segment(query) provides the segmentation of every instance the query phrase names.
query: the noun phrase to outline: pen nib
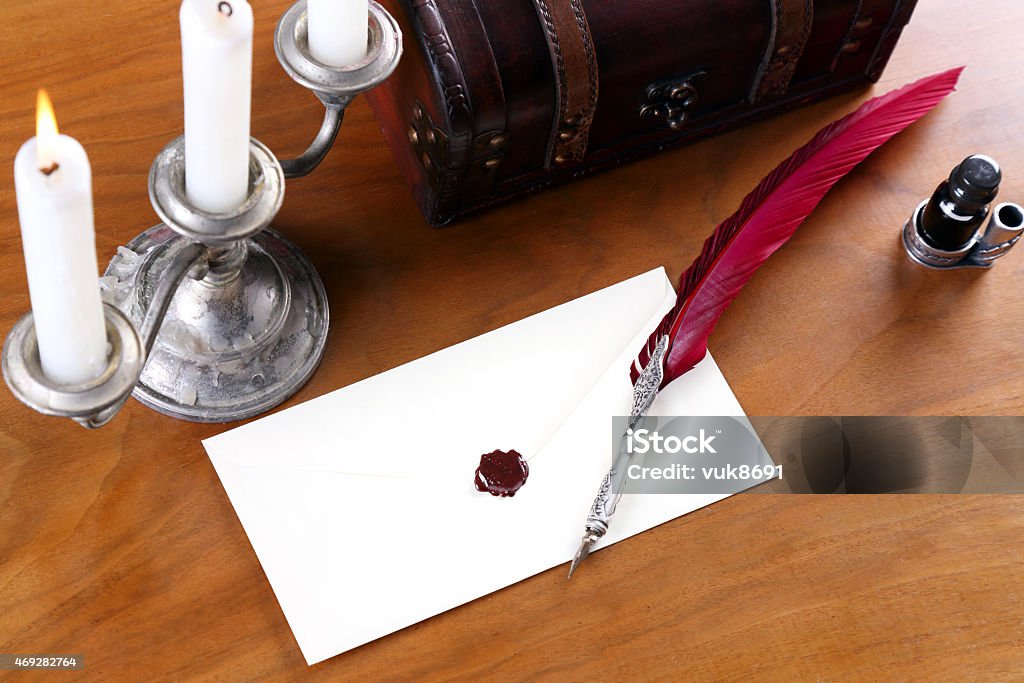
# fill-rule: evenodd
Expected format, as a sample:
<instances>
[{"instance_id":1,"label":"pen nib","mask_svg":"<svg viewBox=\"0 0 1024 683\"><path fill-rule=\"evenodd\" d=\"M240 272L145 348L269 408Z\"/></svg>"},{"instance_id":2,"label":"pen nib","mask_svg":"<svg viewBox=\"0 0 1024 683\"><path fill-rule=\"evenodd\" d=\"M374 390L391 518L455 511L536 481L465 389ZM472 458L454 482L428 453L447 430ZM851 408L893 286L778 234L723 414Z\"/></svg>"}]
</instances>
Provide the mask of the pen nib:
<instances>
[{"instance_id":1,"label":"pen nib","mask_svg":"<svg viewBox=\"0 0 1024 683\"><path fill-rule=\"evenodd\" d=\"M571 564L568 576L571 580L573 574L584 559L589 555L593 544L597 539L589 533L584 536Z\"/></svg>"}]
</instances>

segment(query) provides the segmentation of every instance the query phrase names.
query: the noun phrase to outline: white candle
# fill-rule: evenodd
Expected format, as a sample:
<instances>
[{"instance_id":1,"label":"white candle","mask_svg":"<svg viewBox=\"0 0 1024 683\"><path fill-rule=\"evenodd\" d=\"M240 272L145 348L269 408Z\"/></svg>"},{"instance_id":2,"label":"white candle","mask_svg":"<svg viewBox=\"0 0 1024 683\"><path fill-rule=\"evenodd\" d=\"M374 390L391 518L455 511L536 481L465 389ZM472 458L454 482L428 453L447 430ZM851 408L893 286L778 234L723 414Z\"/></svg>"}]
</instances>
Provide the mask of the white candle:
<instances>
[{"instance_id":1,"label":"white candle","mask_svg":"<svg viewBox=\"0 0 1024 683\"><path fill-rule=\"evenodd\" d=\"M59 134L53 110L45 91L40 91L37 118L37 135L22 146L15 159L15 182L19 217L30 296L41 364L45 375L53 382L64 385L81 384L97 378L107 366L107 341L99 285L95 242L91 169L85 150L75 139Z\"/></svg>"},{"instance_id":2,"label":"white candle","mask_svg":"<svg viewBox=\"0 0 1024 683\"><path fill-rule=\"evenodd\" d=\"M253 31L253 12L247 0L184 0L180 9L184 88L186 193L190 201L199 209L213 213L226 213L237 209L248 197Z\"/></svg>"},{"instance_id":3,"label":"white candle","mask_svg":"<svg viewBox=\"0 0 1024 683\"><path fill-rule=\"evenodd\" d=\"M339 67L348 66L362 61L367 56L368 36L368 0L308 0L308 34L310 53L318 61L328 66Z\"/></svg>"}]
</instances>

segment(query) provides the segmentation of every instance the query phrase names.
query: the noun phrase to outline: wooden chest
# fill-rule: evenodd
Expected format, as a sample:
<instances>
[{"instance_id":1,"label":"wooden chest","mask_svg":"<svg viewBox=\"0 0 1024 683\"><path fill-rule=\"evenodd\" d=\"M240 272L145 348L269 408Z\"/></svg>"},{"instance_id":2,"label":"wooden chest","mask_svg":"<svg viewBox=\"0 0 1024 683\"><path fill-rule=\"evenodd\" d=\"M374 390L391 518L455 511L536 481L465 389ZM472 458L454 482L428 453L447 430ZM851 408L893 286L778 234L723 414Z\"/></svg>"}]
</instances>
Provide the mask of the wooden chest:
<instances>
[{"instance_id":1,"label":"wooden chest","mask_svg":"<svg viewBox=\"0 0 1024 683\"><path fill-rule=\"evenodd\" d=\"M371 104L425 218L440 227L457 217L642 155L690 142L878 79L917 0L381 0L405 33L406 53L394 76L369 94Z\"/></svg>"}]
</instances>

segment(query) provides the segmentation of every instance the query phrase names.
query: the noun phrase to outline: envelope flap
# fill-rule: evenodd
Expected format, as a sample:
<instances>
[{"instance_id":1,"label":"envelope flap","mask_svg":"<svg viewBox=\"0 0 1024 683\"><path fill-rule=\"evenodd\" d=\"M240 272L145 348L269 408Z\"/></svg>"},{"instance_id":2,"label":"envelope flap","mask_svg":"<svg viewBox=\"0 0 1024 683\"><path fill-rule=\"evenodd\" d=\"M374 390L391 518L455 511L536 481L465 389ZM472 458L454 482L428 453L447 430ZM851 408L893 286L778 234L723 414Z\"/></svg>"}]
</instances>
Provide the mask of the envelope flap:
<instances>
[{"instance_id":1,"label":"envelope flap","mask_svg":"<svg viewBox=\"0 0 1024 683\"><path fill-rule=\"evenodd\" d=\"M222 456L253 467L323 470L357 475L461 481L470 479L482 452L515 449L526 455L539 451L646 323L660 312L671 286L662 267L443 350L203 442L211 456Z\"/></svg>"}]
</instances>

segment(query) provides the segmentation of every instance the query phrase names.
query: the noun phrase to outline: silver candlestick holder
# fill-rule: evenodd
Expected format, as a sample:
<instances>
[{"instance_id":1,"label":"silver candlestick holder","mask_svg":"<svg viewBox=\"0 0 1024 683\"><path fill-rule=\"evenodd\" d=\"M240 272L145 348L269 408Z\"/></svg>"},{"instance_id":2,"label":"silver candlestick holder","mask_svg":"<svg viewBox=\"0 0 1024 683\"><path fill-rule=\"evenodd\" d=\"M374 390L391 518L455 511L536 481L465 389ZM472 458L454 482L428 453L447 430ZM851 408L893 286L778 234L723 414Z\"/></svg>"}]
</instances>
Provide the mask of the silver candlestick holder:
<instances>
[{"instance_id":1,"label":"silver candlestick holder","mask_svg":"<svg viewBox=\"0 0 1024 683\"><path fill-rule=\"evenodd\" d=\"M40 413L70 418L91 429L107 424L130 396L163 414L198 422L229 422L258 415L282 403L301 388L320 364L329 326L329 309L324 285L310 260L293 244L270 226L284 200L285 179L307 175L319 165L335 142L347 107L354 97L380 84L394 71L402 54L402 36L396 22L378 3L370 2L368 54L362 62L339 69L318 63L309 53L306 0L299 0L281 18L275 36L276 55L289 76L314 93L325 106L324 123L309 149L295 160L279 161L268 148L253 138L250 147L249 196L233 213L217 214L202 211L190 203L185 192L185 148L181 137L159 152L149 175L149 193L155 211L162 222L120 247L101 278L109 348L107 369L91 383L69 386L53 383L42 371L31 312L18 321L8 335L2 353L3 377L17 398Z\"/></svg>"}]
</instances>

